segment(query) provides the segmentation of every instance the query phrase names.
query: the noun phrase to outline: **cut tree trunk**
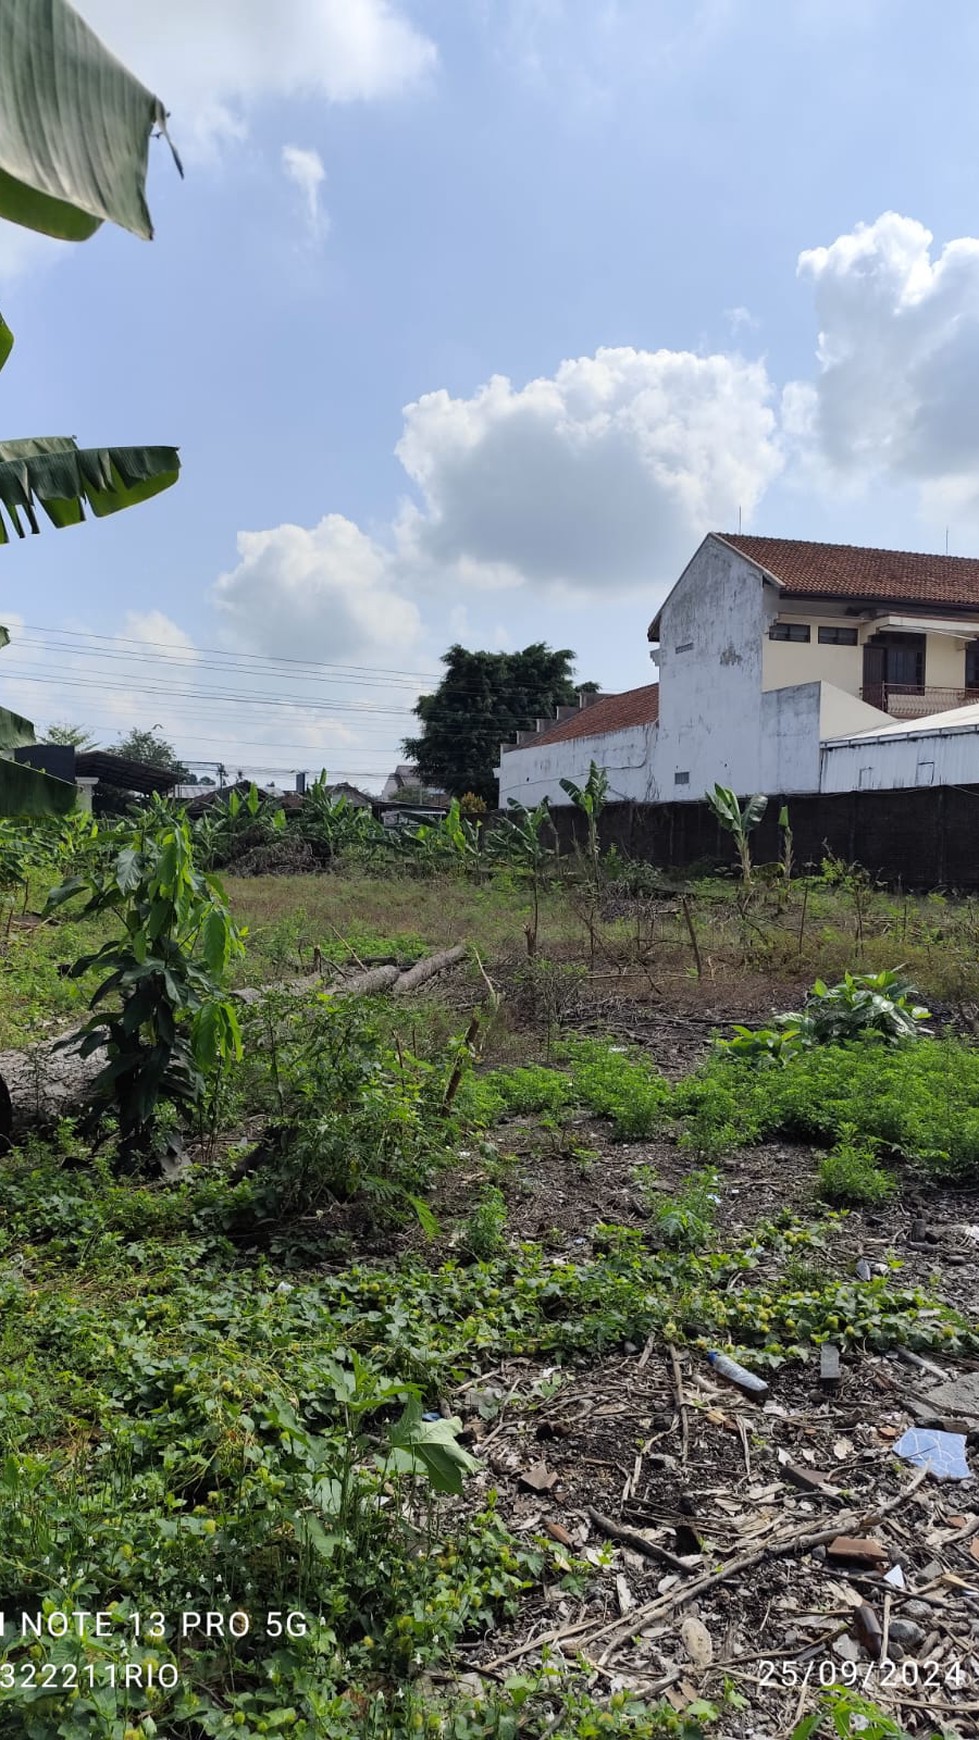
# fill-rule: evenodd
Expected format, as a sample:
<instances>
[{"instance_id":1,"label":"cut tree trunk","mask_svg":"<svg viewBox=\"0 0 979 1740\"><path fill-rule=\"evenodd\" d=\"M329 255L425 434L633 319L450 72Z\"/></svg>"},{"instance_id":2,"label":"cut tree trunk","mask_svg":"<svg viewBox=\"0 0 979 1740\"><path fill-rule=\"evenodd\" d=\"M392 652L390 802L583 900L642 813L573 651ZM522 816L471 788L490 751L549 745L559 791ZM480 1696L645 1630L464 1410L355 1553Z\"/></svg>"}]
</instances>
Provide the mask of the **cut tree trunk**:
<instances>
[{"instance_id":1,"label":"cut tree trunk","mask_svg":"<svg viewBox=\"0 0 979 1740\"><path fill-rule=\"evenodd\" d=\"M40 1043L29 1050L0 1052L0 1147L19 1138L28 1130L50 1128L63 1118L75 1115L87 1106L92 1085L107 1060L102 1048L83 1059L66 1043L82 1031L76 1027L58 1038ZM467 945L458 945L425 958L403 973L394 965L377 967L320 985L320 990L343 996L361 996L387 992L395 996L408 995L465 957ZM260 1004L266 996L285 990L299 996L317 990L317 979L307 977L258 989L248 989L235 993L238 1000L251 1007Z\"/></svg>"}]
</instances>

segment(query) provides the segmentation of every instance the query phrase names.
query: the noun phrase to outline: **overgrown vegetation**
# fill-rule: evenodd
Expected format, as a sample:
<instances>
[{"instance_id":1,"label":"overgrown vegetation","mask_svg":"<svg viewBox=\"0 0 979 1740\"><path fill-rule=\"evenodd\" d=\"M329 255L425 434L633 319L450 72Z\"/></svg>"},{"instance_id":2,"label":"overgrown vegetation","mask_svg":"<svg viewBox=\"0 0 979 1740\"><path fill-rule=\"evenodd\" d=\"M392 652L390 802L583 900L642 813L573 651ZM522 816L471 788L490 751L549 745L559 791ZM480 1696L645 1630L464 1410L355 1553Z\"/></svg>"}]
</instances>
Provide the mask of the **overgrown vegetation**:
<instances>
[{"instance_id":1,"label":"overgrown vegetation","mask_svg":"<svg viewBox=\"0 0 979 1740\"><path fill-rule=\"evenodd\" d=\"M810 1362L822 1343L979 1357L974 1324L892 1256L869 1281L856 1281L844 1249L847 1210L883 1209L905 1183L979 1178L979 1054L967 1037L935 1034L914 985L932 999L944 973L965 973L972 908L860 891L863 952L856 956L852 889L831 875L808 878L803 933L790 861L771 905L757 865L749 903L730 881L688 884L702 955L698 982L679 900L660 875L591 853L561 861L544 808L486 825L471 805L393 845L370 814L332 800L322 785L299 826L247 792L193 826L161 804L109 829L73 821L0 835L6 1034L24 1040L91 1004L89 1038L109 1041L96 1122L29 1137L0 1163L0 1569L9 1612L97 1608L113 1616L105 1637L45 1639L43 1657L65 1671L58 1685L29 1686L32 1642L6 1635L0 1662L19 1692L2 1706L7 1730L28 1740L281 1734L398 1740L408 1736L710 1736L743 1695L721 1677L684 1712L610 1687L582 1665L548 1662L474 1686L459 1677L482 1636L543 1604L586 1599L596 1569L537 1527L514 1533L487 1483L478 1444L460 1442L464 1388L507 1361L540 1361L559 1373L659 1341L698 1359L715 1348L771 1371ZM691 1073L658 1062L637 1035L602 1037L608 981L637 984L653 1008L669 975L692 996L727 964L770 963L783 924L796 978L782 1004L800 1013L738 1030ZM539 1153L600 1188L610 1156L621 1155L636 1215L528 1235L521 1175ZM754 1223L731 1225L727 1155L770 1139L812 1145L807 1201ZM412 960L457 937L476 946L448 998L406 1004L323 993L320 974ZM209 869L259 827L263 846L299 838L326 874L235 883L229 904ZM856 1712L891 1736L886 1717L841 1692L798 1732L829 1734ZM179 1632L177 1613L245 1612L249 1630L231 1639ZM151 1163L183 1145L185 1173L162 1188ZM263 984L263 997L235 1017L233 980ZM797 988L811 948L828 966L804 999ZM167 1617L135 1636L135 1614ZM310 981L268 994L269 979Z\"/></svg>"}]
</instances>

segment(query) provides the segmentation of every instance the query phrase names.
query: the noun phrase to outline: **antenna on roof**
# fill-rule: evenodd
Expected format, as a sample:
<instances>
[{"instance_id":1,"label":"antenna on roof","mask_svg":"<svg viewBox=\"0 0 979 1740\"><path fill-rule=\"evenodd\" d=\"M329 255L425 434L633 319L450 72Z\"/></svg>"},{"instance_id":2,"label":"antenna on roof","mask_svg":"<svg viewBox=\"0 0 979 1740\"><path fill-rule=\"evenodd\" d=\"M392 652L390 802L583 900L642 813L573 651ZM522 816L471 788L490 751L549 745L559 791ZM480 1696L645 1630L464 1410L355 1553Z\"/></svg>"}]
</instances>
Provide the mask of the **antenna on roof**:
<instances>
[{"instance_id":1,"label":"antenna on roof","mask_svg":"<svg viewBox=\"0 0 979 1740\"><path fill-rule=\"evenodd\" d=\"M740 535L742 528L742 509L739 504L738 517L738 532Z\"/></svg>"}]
</instances>

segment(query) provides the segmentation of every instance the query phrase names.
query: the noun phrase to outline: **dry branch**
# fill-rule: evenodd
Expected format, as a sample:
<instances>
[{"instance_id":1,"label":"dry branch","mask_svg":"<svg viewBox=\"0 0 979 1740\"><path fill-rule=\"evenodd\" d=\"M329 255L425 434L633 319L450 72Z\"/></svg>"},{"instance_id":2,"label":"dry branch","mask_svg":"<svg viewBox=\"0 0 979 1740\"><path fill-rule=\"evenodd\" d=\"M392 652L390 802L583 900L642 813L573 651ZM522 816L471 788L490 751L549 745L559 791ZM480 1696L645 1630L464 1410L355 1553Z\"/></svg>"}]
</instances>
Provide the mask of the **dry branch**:
<instances>
[{"instance_id":1,"label":"dry branch","mask_svg":"<svg viewBox=\"0 0 979 1740\"><path fill-rule=\"evenodd\" d=\"M27 1050L0 1052L0 1146L4 1137L14 1141L30 1129L54 1127L60 1119L79 1113L86 1105L92 1085L107 1060L102 1049L83 1059L71 1048L70 1041L82 1031L78 1026L52 1040L45 1041ZM324 983L311 976L234 993L237 999L250 1007L260 1004L265 998L285 991L298 996L320 991L346 996L371 995L387 991L396 996L409 994L465 957L467 945L459 945L424 958L403 973L395 966L381 966Z\"/></svg>"}]
</instances>

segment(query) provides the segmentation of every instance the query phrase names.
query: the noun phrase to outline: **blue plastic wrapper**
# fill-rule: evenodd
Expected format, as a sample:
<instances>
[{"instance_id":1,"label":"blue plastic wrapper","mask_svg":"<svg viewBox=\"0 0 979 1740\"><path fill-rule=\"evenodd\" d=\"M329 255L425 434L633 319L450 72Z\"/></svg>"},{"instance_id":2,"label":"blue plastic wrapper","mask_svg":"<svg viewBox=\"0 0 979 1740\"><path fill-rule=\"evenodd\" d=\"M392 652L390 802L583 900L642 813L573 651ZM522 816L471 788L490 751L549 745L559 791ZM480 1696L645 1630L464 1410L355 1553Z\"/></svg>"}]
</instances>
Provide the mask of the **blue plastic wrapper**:
<instances>
[{"instance_id":1,"label":"blue plastic wrapper","mask_svg":"<svg viewBox=\"0 0 979 1740\"><path fill-rule=\"evenodd\" d=\"M971 1471L965 1456L966 1437L934 1429L910 1428L894 1446L896 1453L912 1465L928 1468L936 1478L961 1480L971 1478Z\"/></svg>"}]
</instances>

